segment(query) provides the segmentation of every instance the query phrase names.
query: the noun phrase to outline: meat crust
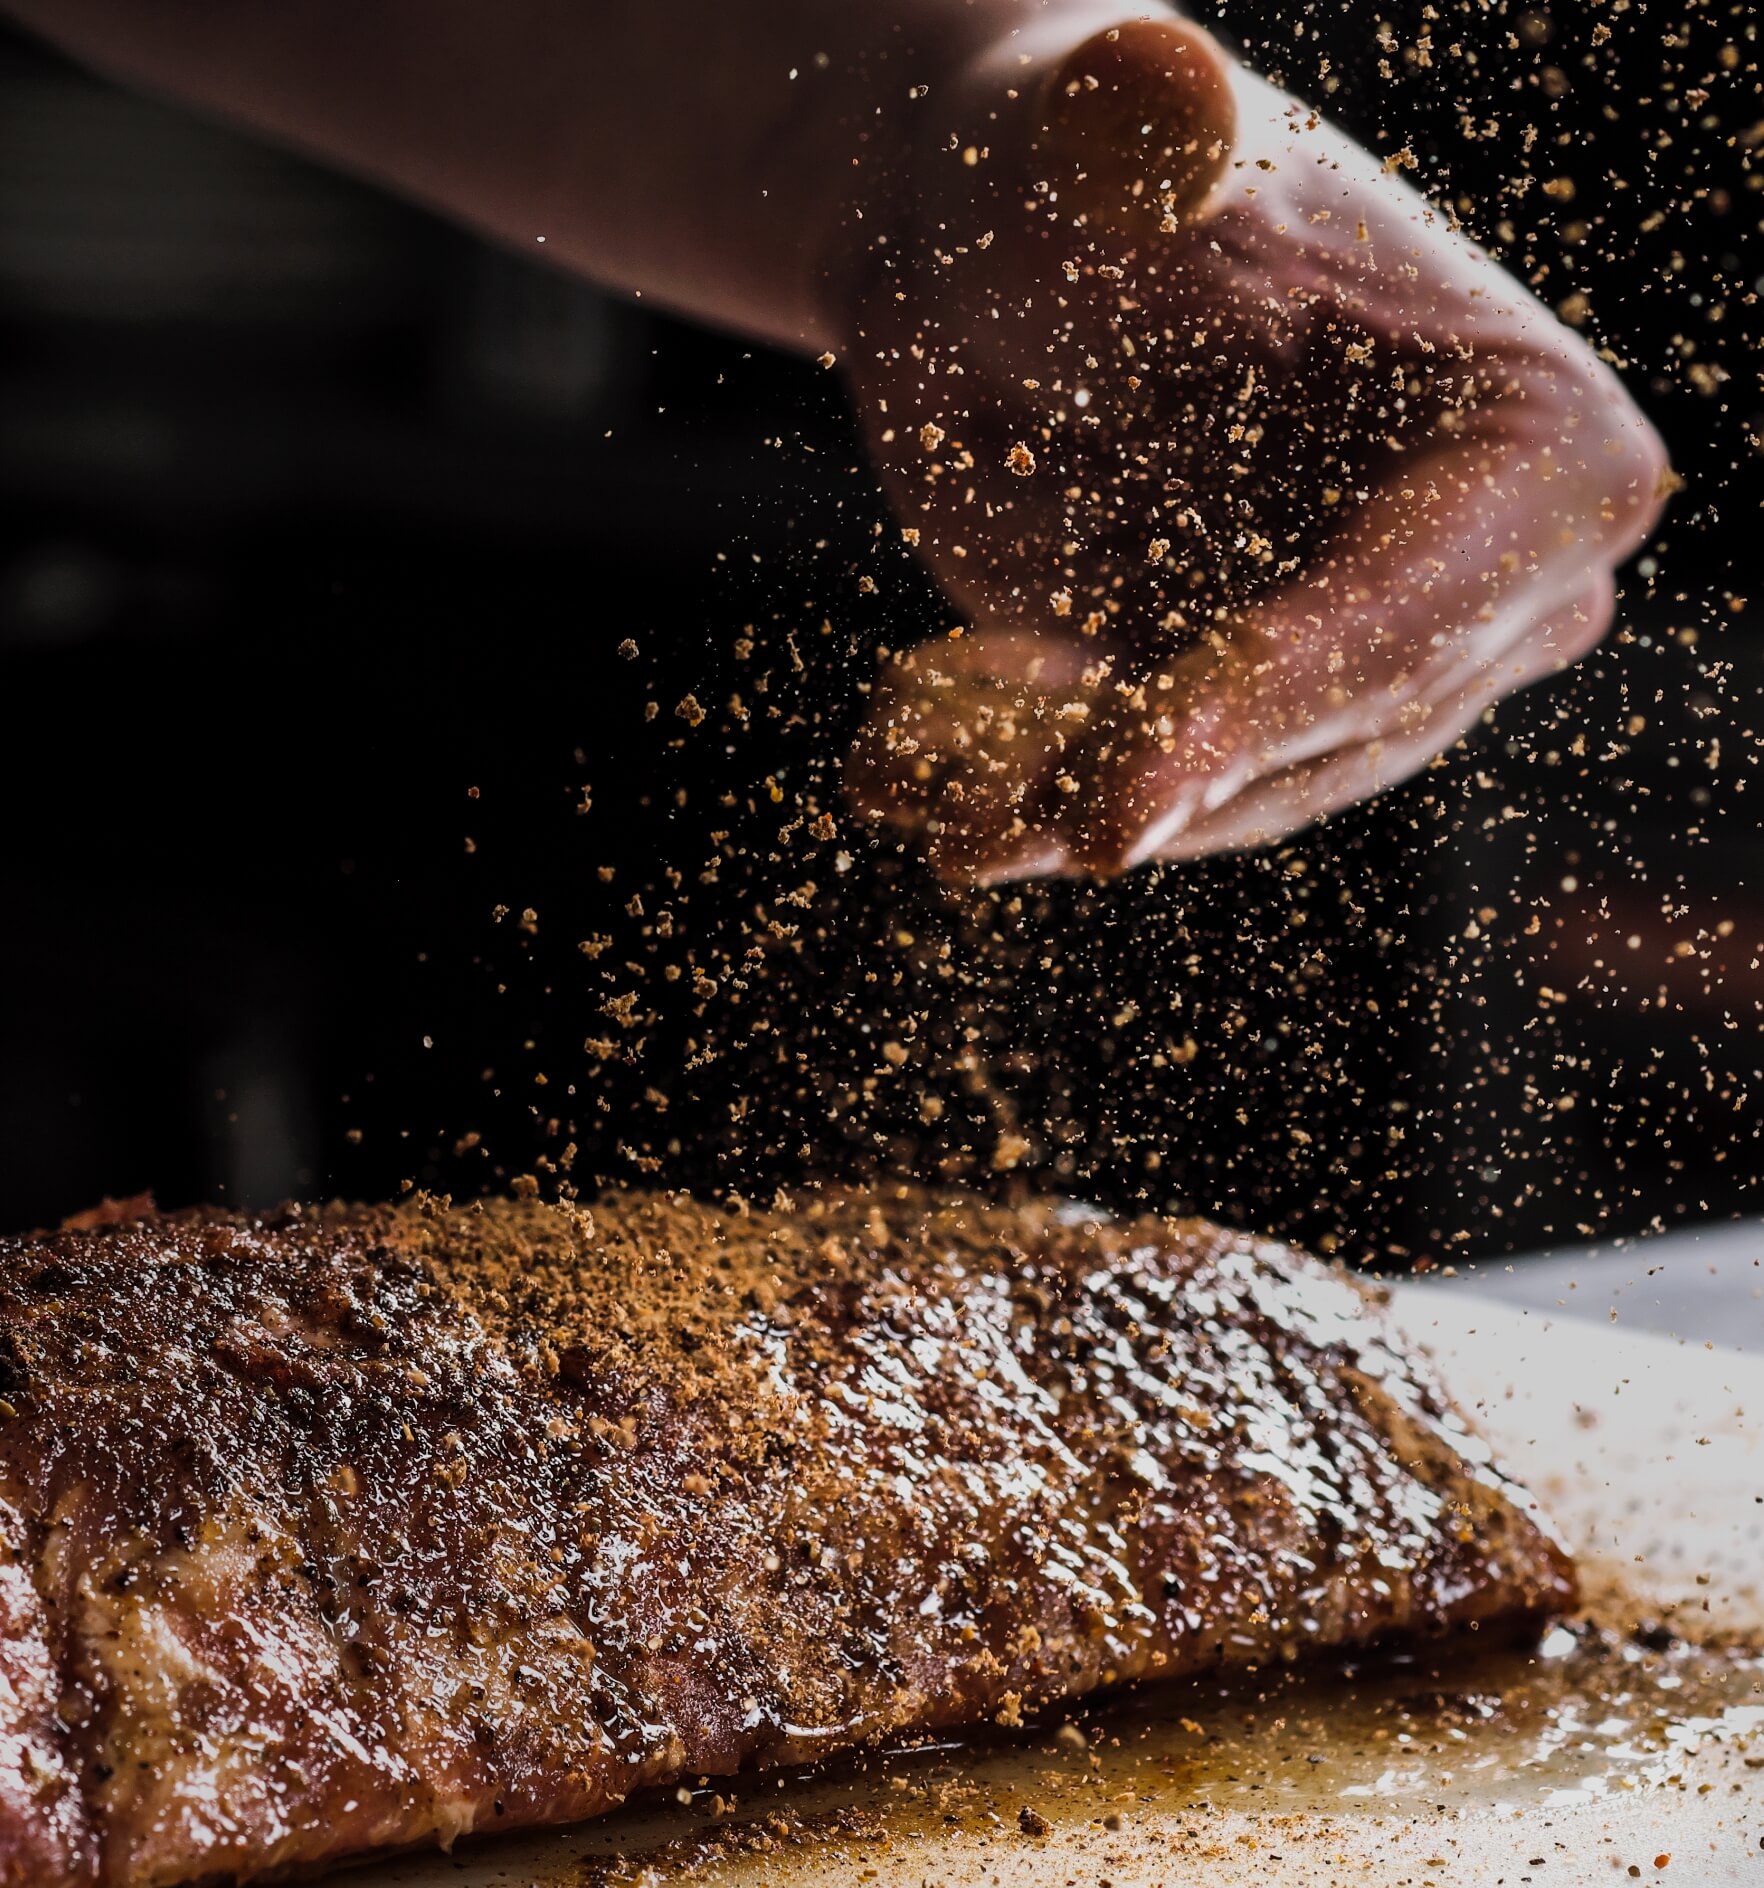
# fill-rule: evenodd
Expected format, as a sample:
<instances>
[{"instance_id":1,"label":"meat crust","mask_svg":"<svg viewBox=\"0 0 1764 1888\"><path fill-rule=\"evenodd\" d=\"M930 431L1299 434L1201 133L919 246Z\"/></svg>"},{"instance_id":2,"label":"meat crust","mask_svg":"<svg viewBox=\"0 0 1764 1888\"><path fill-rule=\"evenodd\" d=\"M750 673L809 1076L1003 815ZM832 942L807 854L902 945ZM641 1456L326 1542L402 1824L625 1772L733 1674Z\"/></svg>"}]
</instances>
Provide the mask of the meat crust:
<instances>
[{"instance_id":1,"label":"meat crust","mask_svg":"<svg viewBox=\"0 0 1764 1888\"><path fill-rule=\"evenodd\" d=\"M1284 1250L1190 1222L1114 1223L1048 1203L1009 1209L905 1190L806 1198L786 1213L725 1213L664 1196L603 1201L591 1213L532 1202L153 1215L0 1243L0 1884L170 1883L320 1864L371 1849L600 1814L645 1784L810 1759L907 1732L1021 1717L1057 1698L1133 1679L1284 1660L1314 1649L1551 1612L1574 1600L1570 1563L1353 1281Z\"/></svg>"}]
</instances>

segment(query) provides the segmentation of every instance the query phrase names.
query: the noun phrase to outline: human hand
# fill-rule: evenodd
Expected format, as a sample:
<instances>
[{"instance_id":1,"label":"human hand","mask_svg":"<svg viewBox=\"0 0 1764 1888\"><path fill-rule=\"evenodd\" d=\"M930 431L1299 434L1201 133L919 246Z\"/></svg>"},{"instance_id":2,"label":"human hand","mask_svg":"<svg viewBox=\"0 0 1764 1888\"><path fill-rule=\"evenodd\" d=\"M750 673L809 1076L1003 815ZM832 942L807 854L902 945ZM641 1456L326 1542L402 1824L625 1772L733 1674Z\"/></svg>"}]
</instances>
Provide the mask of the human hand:
<instances>
[{"instance_id":1,"label":"human hand","mask_svg":"<svg viewBox=\"0 0 1764 1888\"><path fill-rule=\"evenodd\" d=\"M968 625L889 659L847 773L855 802L923 840L941 874L990 881L1046 872L1097 873L1271 841L1412 774L1471 727L1491 701L1581 657L1609 626L1614 568L1652 528L1668 476L1658 437L1597 357L1376 157L1226 56L1200 29L1159 18L1096 33L1063 57L1010 42L951 82L935 127L871 209L842 351L861 414L902 520Z\"/></svg>"}]
</instances>

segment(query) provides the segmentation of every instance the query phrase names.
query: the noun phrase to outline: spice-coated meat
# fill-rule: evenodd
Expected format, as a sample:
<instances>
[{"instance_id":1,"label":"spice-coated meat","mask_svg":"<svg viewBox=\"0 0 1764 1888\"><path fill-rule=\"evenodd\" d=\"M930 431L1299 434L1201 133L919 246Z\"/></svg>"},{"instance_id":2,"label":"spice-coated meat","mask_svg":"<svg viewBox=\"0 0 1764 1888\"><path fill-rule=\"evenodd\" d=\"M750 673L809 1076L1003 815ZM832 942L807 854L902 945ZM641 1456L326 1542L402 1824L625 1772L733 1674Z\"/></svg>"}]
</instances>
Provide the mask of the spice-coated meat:
<instances>
[{"instance_id":1,"label":"spice-coated meat","mask_svg":"<svg viewBox=\"0 0 1764 1888\"><path fill-rule=\"evenodd\" d=\"M1047 1203L1014 1210L903 1190L801 1200L785 1213L726 1213L664 1197L605 1200L589 1212L517 1204L157 1215L0 1244L0 1883L158 1883L319 1863L368 1850L599 1814L644 1784L804 1760L904 1732L1018 1718L1061 1697L1136 1678L1268 1661L1418 1630L1535 1616L1573 1601L1571 1567L1356 1284L1303 1258L1193 1222L1110 1223Z\"/></svg>"}]
</instances>

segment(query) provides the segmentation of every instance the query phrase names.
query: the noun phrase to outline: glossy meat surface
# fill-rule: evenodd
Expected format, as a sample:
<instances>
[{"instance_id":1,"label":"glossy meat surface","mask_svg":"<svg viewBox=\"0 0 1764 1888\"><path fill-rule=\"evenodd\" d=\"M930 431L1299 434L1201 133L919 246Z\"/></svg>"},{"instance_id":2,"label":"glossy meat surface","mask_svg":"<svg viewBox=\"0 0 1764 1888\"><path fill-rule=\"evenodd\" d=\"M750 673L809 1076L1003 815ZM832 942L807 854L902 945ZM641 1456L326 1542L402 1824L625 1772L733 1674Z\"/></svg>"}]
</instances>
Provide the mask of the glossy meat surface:
<instances>
[{"instance_id":1,"label":"glossy meat surface","mask_svg":"<svg viewBox=\"0 0 1764 1888\"><path fill-rule=\"evenodd\" d=\"M727 1214L666 1197L604 1201L590 1213L527 1203L172 1215L0 1244L0 1884L165 1883L318 1863L368 1850L601 1813L647 1783L801 1760L919 1729L1020 1718L1062 1696L1142 1677L1269 1661L1411 1631L1538 1615L1573 1602L1573 1571L1433 1383L1350 1281L1305 1259L1192 1222L1107 1223L1047 1204L1011 1210L903 1190L801 1199L783 1214Z\"/></svg>"}]
</instances>

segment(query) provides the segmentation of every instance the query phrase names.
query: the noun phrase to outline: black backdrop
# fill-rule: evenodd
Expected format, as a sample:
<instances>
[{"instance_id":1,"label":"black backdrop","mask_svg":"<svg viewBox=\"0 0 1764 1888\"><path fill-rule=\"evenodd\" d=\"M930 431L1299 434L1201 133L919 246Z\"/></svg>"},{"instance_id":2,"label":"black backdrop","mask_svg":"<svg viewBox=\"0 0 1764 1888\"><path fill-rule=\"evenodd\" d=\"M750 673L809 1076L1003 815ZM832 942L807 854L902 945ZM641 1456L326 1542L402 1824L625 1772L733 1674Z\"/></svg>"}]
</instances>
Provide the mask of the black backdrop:
<instances>
[{"instance_id":1,"label":"black backdrop","mask_svg":"<svg viewBox=\"0 0 1764 1888\"><path fill-rule=\"evenodd\" d=\"M0 1224L42 1223L104 1194L153 1187L165 1201L483 1185L540 1162L750 1189L875 1161L957 1173L1037 1172L1111 1200L1179 1201L1355 1252L1441 1258L1745 1208L1758 1164L1758 795L1747 793L1761 671L1746 624L1756 579L1758 47L1744 8L1225 11L1255 55L1373 140L1414 149L1421 178L1614 355L1666 431L1689 488L1625 594L1625 633L1574 677L1531 692L1440 771L1278 853L1001 900L950 901L848 821L816 836L874 644L939 627L943 606L893 542L829 375L605 300L324 173L112 90L21 41L0 40L0 886Z\"/></svg>"}]
</instances>

